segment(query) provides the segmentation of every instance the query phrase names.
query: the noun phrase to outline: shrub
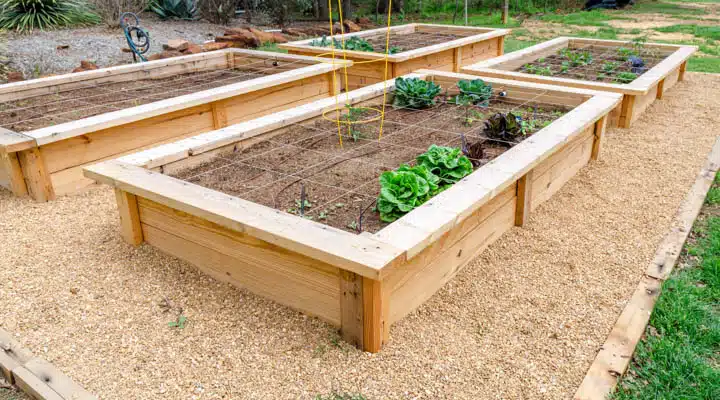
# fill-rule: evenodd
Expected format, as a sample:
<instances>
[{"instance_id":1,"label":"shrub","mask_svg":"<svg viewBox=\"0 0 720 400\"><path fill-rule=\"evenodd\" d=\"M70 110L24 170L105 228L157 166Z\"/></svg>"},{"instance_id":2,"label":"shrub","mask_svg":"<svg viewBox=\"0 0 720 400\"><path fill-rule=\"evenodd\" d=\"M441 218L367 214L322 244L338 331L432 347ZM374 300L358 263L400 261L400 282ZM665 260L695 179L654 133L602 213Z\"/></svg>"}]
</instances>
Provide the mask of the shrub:
<instances>
[{"instance_id":1,"label":"shrub","mask_svg":"<svg viewBox=\"0 0 720 400\"><path fill-rule=\"evenodd\" d=\"M194 0L157 0L150 5L150 9L162 19L176 18L180 19L191 20L197 18L197 6Z\"/></svg>"},{"instance_id":2,"label":"shrub","mask_svg":"<svg viewBox=\"0 0 720 400\"><path fill-rule=\"evenodd\" d=\"M201 17L213 23L217 24L226 25L235 17L236 7L236 0L199 0L198 5Z\"/></svg>"},{"instance_id":3,"label":"shrub","mask_svg":"<svg viewBox=\"0 0 720 400\"><path fill-rule=\"evenodd\" d=\"M396 87L393 103L393 107L419 109L426 108L435 104L435 97L441 92L441 87L432 82L417 78L411 78L407 79L400 77L395 80Z\"/></svg>"},{"instance_id":4,"label":"shrub","mask_svg":"<svg viewBox=\"0 0 720 400\"><path fill-rule=\"evenodd\" d=\"M120 15L125 12L131 12L137 14L148 8L149 0L90 0L93 7L99 15L103 23L110 27L118 27Z\"/></svg>"},{"instance_id":5,"label":"shrub","mask_svg":"<svg viewBox=\"0 0 720 400\"><path fill-rule=\"evenodd\" d=\"M0 29L14 30L22 32L31 31L35 29L45 30L67 26L88 25L100 22L98 15L89 10L89 5L81 0L0 0Z\"/></svg>"}]
</instances>

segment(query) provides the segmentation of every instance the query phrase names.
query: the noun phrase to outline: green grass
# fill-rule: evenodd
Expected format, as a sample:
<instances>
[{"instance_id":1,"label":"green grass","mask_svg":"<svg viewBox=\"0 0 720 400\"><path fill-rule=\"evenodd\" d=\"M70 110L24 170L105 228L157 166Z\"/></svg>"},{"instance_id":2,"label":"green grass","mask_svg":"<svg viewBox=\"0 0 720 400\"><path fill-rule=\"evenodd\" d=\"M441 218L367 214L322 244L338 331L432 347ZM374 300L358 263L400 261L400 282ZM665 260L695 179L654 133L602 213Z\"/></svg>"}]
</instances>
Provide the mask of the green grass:
<instances>
[{"instance_id":1,"label":"green grass","mask_svg":"<svg viewBox=\"0 0 720 400\"><path fill-rule=\"evenodd\" d=\"M283 49L279 48L277 43L271 43L267 42L269 43L264 43L255 50L264 51L282 53L288 53L287 49Z\"/></svg>"},{"instance_id":2,"label":"green grass","mask_svg":"<svg viewBox=\"0 0 720 400\"><path fill-rule=\"evenodd\" d=\"M716 40L720 40L720 26L704 26L693 24L678 24L665 27L654 28L656 31L663 32L678 32L682 33L691 34L697 37L702 38Z\"/></svg>"},{"instance_id":3,"label":"green grass","mask_svg":"<svg viewBox=\"0 0 720 400\"><path fill-rule=\"evenodd\" d=\"M688 71L698 72L715 73L720 73L720 57L692 57L688 62Z\"/></svg>"},{"instance_id":4,"label":"green grass","mask_svg":"<svg viewBox=\"0 0 720 400\"><path fill-rule=\"evenodd\" d=\"M687 7L676 4L650 0L641 1L631 7L622 10L622 12L634 14L637 13L658 13L672 16L693 15L702 15L706 13L703 9Z\"/></svg>"},{"instance_id":5,"label":"green grass","mask_svg":"<svg viewBox=\"0 0 720 400\"><path fill-rule=\"evenodd\" d=\"M663 285L662 291L654 310L645 337L639 344L629 371L622 380L613 396L614 400L674 399L695 400L720 398L720 217L710 216L704 221L697 221L695 229L696 242L686 247L691 260L698 260L689 267L677 270ZM706 202L711 205L720 205L720 188L716 184L709 193Z\"/></svg>"},{"instance_id":6,"label":"green grass","mask_svg":"<svg viewBox=\"0 0 720 400\"><path fill-rule=\"evenodd\" d=\"M533 41L519 40L512 38L506 38L504 46L505 53L509 53L515 51L537 44L539 42Z\"/></svg>"},{"instance_id":7,"label":"green grass","mask_svg":"<svg viewBox=\"0 0 720 400\"><path fill-rule=\"evenodd\" d=\"M542 21L550 22L573 25L592 26L607 26L606 21L624 19L633 19L611 14L607 12L599 10L593 10L591 11L581 11L568 14L547 14L540 17Z\"/></svg>"},{"instance_id":8,"label":"green grass","mask_svg":"<svg viewBox=\"0 0 720 400\"><path fill-rule=\"evenodd\" d=\"M612 39L610 40L618 39L618 34L622 32L618 29L609 27L603 27L594 32L589 30L579 30L571 34L575 36L587 38L604 39Z\"/></svg>"},{"instance_id":9,"label":"green grass","mask_svg":"<svg viewBox=\"0 0 720 400\"><path fill-rule=\"evenodd\" d=\"M509 17L507 25L502 24L502 16L501 12L494 12L490 13L469 14L468 18L468 25L473 26L493 27L502 28L511 28L520 26L520 21L512 17ZM444 24L453 25L452 14L443 14L437 13L422 19L422 21L440 24ZM458 15L455 22L455 25L464 25L465 21L463 15Z\"/></svg>"}]
</instances>

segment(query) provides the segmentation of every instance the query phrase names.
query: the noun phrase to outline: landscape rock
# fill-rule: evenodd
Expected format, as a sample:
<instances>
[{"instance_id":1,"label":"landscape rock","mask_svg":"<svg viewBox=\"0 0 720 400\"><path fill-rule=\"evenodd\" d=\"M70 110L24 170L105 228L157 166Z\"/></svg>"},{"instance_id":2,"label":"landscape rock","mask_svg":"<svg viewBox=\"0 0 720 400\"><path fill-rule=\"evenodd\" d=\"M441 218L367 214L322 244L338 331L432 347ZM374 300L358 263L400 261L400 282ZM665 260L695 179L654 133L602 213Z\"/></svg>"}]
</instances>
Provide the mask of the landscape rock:
<instances>
[{"instance_id":1,"label":"landscape rock","mask_svg":"<svg viewBox=\"0 0 720 400\"><path fill-rule=\"evenodd\" d=\"M184 55L184 54L178 51L172 50L165 50L161 52L153 54L147 57L147 61L152 61L176 57Z\"/></svg>"},{"instance_id":2,"label":"landscape rock","mask_svg":"<svg viewBox=\"0 0 720 400\"><path fill-rule=\"evenodd\" d=\"M169 40L167 44L162 47L166 50L172 50L181 51L185 50L189 47L190 43L186 40L182 39L172 39L174 40Z\"/></svg>"},{"instance_id":3,"label":"landscape rock","mask_svg":"<svg viewBox=\"0 0 720 400\"><path fill-rule=\"evenodd\" d=\"M362 28L352 21L351 20L347 20L343 23L345 27L345 32L357 32L362 30Z\"/></svg>"},{"instance_id":4,"label":"landscape rock","mask_svg":"<svg viewBox=\"0 0 720 400\"><path fill-rule=\"evenodd\" d=\"M12 72L8 72L7 77L8 83L23 81L25 80L23 75L21 72L15 71L10 71Z\"/></svg>"},{"instance_id":5,"label":"landscape rock","mask_svg":"<svg viewBox=\"0 0 720 400\"><path fill-rule=\"evenodd\" d=\"M70 46L68 45L59 45L55 48L58 50L65 50L70 48Z\"/></svg>"},{"instance_id":6,"label":"landscape rock","mask_svg":"<svg viewBox=\"0 0 720 400\"><path fill-rule=\"evenodd\" d=\"M274 37L272 33L266 32L253 28L249 28L249 31L259 40L261 44L264 43L274 43Z\"/></svg>"},{"instance_id":7,"label":"landscape rock","mask_svg":"<svg viewBox=\"0 0 720 400\"><path fill-rule=\"evenodd\" d=\"M307 34L307 33L300 29L290 28L284 28L283 30L282 28L282 33L286 34L286 35L299 37L308 35Z\"/></svg>"},{"instance_id":8,"label":"landscape rock","mask_svg":"<svg viewBox=\"0 0 720 400\"><path fill-rule=\"evenodd\" d=\"M288 41L288 39L282 34L278 32L272 32L274 44L275 43L287 43Z\"/></svg>"},{"instance_id":9,"label":"landscape rock","mask_svg":"<svg viewBox=\"0 0 720 400\"><path fill-rule=\"evenodd\" d=\"M184 54L198 54L203 52L204 51L202 47L198 45L194 44L189 44L188 48L185 50L181 52Z\"/></svg>"},{"instance_id":10,"label":"landscape rock","mask_svg":"<svg viewBox=\"0 0 720 400\"><path fill-rule=\"evenodd\" d=\"M224 49L230 47L230 43L224 42L213 42L209 43L206 43L201 46L203 51L206 52L219 50Z\"/></svg>"},{"instance_id":11,"label":"landscape rock","mask_svg":"<svg viewBox=\"0 0 720 400\"><path fill-rule=\"evenodd\" d=\"M80 63L80 68L82 68L84 70L96 70L100 68L93 62L86 60L82 60Z\"/></svg>"}]
</instances>

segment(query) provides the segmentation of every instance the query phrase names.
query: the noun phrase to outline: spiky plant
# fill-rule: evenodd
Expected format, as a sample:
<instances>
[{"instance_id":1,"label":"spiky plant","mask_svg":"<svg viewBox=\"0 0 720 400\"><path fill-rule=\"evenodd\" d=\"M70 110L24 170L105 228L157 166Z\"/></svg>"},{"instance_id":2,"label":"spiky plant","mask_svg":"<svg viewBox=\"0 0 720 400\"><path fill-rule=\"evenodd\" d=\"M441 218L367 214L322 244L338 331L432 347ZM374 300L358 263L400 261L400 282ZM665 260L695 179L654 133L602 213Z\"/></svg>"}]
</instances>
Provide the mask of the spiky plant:
<instances>
[{"instance_id":1,"label":"spiky plant","mask_svg":"<svg viewBox=\"0 0 720 400\"><path fill-rule=\"evenodd\" d=\"M36 29L45 30L68 26L89 25L99 23L100 19L98 15L91 11L89 4L81 0L0 0L0 29L13 30L21 32L28 32Z\"/></svg>"}]
</instances>

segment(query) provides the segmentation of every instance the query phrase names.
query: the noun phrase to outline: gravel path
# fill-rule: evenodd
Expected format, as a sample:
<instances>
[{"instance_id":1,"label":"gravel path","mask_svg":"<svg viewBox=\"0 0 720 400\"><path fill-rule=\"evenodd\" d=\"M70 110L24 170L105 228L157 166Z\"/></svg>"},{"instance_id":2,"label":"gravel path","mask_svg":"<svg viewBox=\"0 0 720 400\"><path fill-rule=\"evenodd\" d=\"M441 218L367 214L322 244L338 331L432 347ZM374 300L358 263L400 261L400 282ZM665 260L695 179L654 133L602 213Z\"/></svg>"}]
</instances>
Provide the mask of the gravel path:
<instances>
[{"instance_id":1,"label":"gravel path","mask_svg":"<svg viewBox=\"0 0 720 400\"><path fill-rule=\"evenodd\" d=\"M132 62L132 55L121 51L127 44L121 28L111 29L101 25L82 29L65 29L45 32L39 31L32 34L9 34L7 40L7 49L11 62L10 66L14 69L22 72L28 77L54 73L66 73L79 66L81 60L95 61L99 67L105 67ZM150 32L151 42L150 54L162 51L162 45L173 39L182 38L195 43L202 43L222 34L225 27L201 21L162 21L149 12L141 16L141 26ZM57 50L58 45L69 45L68 50Z\"/></svg>"},{"instance_id":2,"label":"gravel path","mask_svg":"<svg viewBox=\"0 0 720 400\"><path fill-rule=\"evenodd\" d=\"M134 249L120 241L113 192L104 186L42 205L12 198L6 190L0 194L0 328L19 334L18 340L35 354L50 361L89 390L107 399L220 398L286 399L309 398L335 389L362 393L369 399L555 399L571 397L641 276L716 138L713 126L720 126L720 75L688 74L689 81L677 85L664 100L654 103L631 130L609 130L603 161L590 165L532 215L526 228L511 229L425 304L392 328L390 344L378 355L365 354L337 341L333 327L205 276L189 265L144 246ZM182 309L189 322L183 330L166 325L177 316L159 305L165 298Z\"/></svg>"}]
</instances>

